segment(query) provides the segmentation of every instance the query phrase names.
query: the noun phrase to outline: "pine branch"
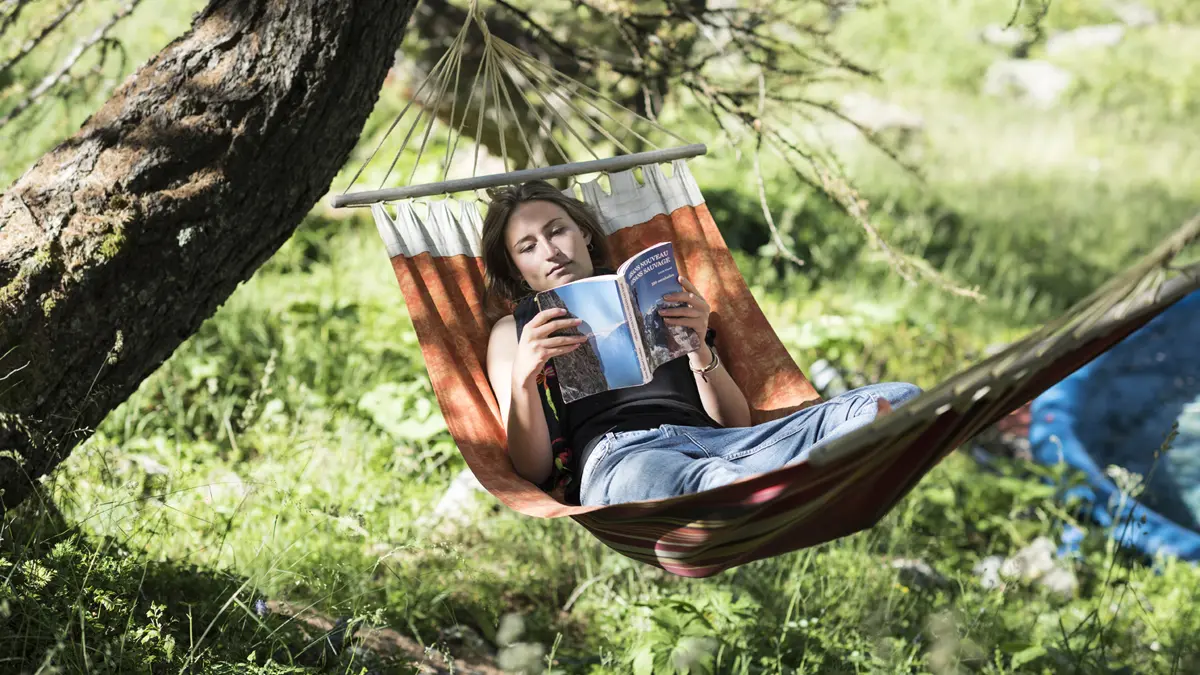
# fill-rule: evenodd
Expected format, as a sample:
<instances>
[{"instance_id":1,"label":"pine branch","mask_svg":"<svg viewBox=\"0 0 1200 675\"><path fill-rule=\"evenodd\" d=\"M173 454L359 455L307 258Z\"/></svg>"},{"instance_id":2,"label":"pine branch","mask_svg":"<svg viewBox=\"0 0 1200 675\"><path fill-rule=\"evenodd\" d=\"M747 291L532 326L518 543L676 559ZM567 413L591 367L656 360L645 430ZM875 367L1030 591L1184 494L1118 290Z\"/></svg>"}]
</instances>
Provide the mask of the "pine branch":
<instances>
[{"instance_id":1,"label":"pine branch","mask_svg":"<svg viewBox=\"0 0 1200 675\"><path fill-rule=\"evenodd\" d=\"M39 34L29 39L14 56L9 59L6 63L0 64L0 76L13 68L49 36L53 32L82 4L83 0L73 0L43 28Z\"/></svg>"},{"instance_id":2,"label":"pine branch","mask_svg":"<svg viewBox=\"0 0 1200 675\"><path fill-rule=\"evenodd\" d=\"M536 38L550 45L564 56L572 57L590 64L594 63L595 58L582 54L578 48L571 45L564 44L555 37L551 31L540 24L527 12L504 0L494 0L495 4L504 8L527 26Z\"/></svg>"},{"instance_id":3,"label":"pine branch","mask_svg":"<svg viewBox=\"0 0 1200 675\"><path fill-rule=\"evenodd\" d=\"M2 37L11 26L15 24L23 9L29 5L33 0L8 0L4 4L3 8L6 13L0 20L0 37Z\"/></svg>"},{"instance_id":4,"label":"pine branch","mask_svg":"<svg viewBox=\"0 0 1200 675\"><path fill-rule=\"evenodd\" d=\"M76 46L63 61L59 68L47 75L29 95L0 120L0 130L33 105L52 88L66 78L70 71L82 57L88 51L98 43L107 39L108 34L116 24L126 17L140 4L142 0L131 0L104 24L99 27L87 38Z\"/></svg>"}]
</instances>

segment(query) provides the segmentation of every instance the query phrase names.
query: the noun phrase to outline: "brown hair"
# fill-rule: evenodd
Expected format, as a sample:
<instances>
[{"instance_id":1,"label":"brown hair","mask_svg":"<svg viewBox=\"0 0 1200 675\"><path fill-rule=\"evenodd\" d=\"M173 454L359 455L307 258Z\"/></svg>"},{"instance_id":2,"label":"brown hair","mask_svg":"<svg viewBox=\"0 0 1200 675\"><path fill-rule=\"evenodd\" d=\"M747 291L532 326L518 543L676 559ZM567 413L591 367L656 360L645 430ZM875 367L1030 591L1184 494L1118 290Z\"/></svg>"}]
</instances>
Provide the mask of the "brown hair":
<instances>
[{"instance_id":1,"label":"brown hair","mask_svg":"<svg viewBox=\"0 0 1200 675\"><path fill-rule=\"evenodd\" d=\"M591 235L589 250L593 268L610 266L610 255L607 239L597 216L587 204L565 194L546 181L534 180L525 183L489 192L490 201L482 229L482 247L488 302L488 316L492 321L510 312L513 305L532 293L519 272L507 249L506 230L510 216L520 204L533 201L546 201L561 207L581 229Z\"/></svg>"}]
</instances>

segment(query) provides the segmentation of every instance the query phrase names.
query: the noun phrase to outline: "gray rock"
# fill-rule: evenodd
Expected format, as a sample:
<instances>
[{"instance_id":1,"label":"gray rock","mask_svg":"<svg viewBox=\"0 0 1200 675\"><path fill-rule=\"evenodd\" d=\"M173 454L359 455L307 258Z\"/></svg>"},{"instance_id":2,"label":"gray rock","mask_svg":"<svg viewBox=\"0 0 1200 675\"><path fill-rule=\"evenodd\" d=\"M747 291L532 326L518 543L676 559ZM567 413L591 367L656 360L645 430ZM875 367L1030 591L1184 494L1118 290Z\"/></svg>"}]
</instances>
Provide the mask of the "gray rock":
<instances>
[{"instance_id":1,"label":"gray rock","mask_svg":"<svg viewBox=\"0 0 1200 675\"><path fill-rule=\"evenodd\" d=\"M469 469L463 470L456 476L431 512L421 517L417 524L424 529L436 526L440 534L446 535L452 533L456 528L470 523L481 509L482 503L478 497L488 493Z\"/></svg>"},{"instance_id":2,"label":"gray rock","mask_svg":"<svg viewBox=\"0 0 1200 675\"><path fill-rule=\"evenodd\" d=\"M1046 537L1040 537L1007 559L997 556L991 556L982 560L974 567L973 572L979 579L982 587L989 590L1002 589L1009 582L1034 583L1065 599L1072 598L1078 587L1078 582L1073 571L1057 558L1054 541Z\"/></svg>"},{"instance_id":3,"label":"gray rock","mask_svg":"<svg viewBox=\"0 0 1200 675\"><path fill-rule=\"evenodd\" d=\"M1019 26L1009 26L998 24L989 24L982 29L979 36L982 42L990 45L1007 48L1014 48L1028 41L1030 37L1026 30Z\"/></svg>"},{"instance_id":4,"label":"gray rock","mask_svg":"<svg viewBox=\"0 0 1200 675\"><path fill-rule=\"evenodd\" d=\"M1082 27L1057 34L1049 38L1046 44L1046 53L1055 56L1083 50L1110 47L1119 44L1124 37L1126 30L1126 26L1122 24L1109 24Z\"/></svg>"},{"instance_id":5,"label":"gray rock","mask_svg":"<svg viewBox=\"0 0 1200 675\"><path fill-rule=\"evenodd\" d=\"M544 659L546 652L545 646L538 643L516 643L502 649L497 655L496 662L499 667L506 672L532 675L536 673L540 673L545 671Z\"/></svg>"},{"instance_id":6,"label":"gray rock","mask_svg":"<svg viewBox=\"0 0 1200 675\"><path fill-rule=\"evenodd\" d=\"M1160 20L1156 11L1138 2L1111 2L1108 6L1121 23L1134 28L1150 26L1158 24Z\"/></svg>"},{"instance_id":7,"label":"gray rock","mask_svg":"<svg viewBox=\"0 0 1200 675\"><path fill-rule=\"evenodd\" d=\"M999 589L1004 585L1000 575L1000 571L1005 562L1003 556L987 556L978 562L973 569L973 573L979 578L981 586L987 590Z\"/></svg>"},{"instance_id":8,"label":"gray rock","mask_svg":"<svg viewBox=\"0 0 1200 675\"><path fill-rule=\"evenodd\" d=\"M859 0L831 0L826 3L827 11L827 15L830 23L835 25L840 21L842 17L858 9L859 5Z\"/></svg>"},{"instance_id":9,"label":"gray rock","mask_svg":"<svg viewBox=\"0 0 1200 675\"><path fill-rule=\"evenodd\" d=\"M839 109L844 115L864 128L876 133L891 131L910 132L923 130L925 122L921 116L896 104L879 99L862 92L853 92L842 97L839 102Z\"/></svg>"},{"instance_id":10,"label":"gray rock","mask_svg":"<svg viewBox=\"0 0 1200 675\"><path fill-rule=\"evenodd\" d=\"M501 619L497 630L495 639L497 644L501 647L506 647L511 645L517 643L525 631L525 622L523 617L518 613L507 613Z\"/></svg>"},{"instance_id":11,"label":"gray rock","mask_svg":"<svg viewBox=\"0 0 1200 675\"><path fill-rule=\"evenodd\" d=\"M472 627L459 624L439 630L439 640L462 650L471 655L489 657L496 654L491 645Z\"/></svg>"},{"instance_id":12,"label":"gray rock","mask_svg":"<svg viewBox=\"0 0 1200 675\"><path fill-rule=\"evenodd\" d=\"M1055 548L1053 541L1046 537L1038 537L1029 545L1019 551L1013 556L1006 560L1000 571L1001 576L1007 579L1018 579L1026 581L1032 581L1037 580L1056 569Z\"/></svg>"},{"instance_id":13,"label":"gray rock","mask_svg":"<svg viewBox=\"0 0 1200 675\"><path fill-rule=\"evenodd\" d=\"M707 636L688 636L680 639L671 655L672 663L676 672L687 673L707 673L713 671L712 664L719 643L715 638Z\"/></svg>"},{"instance_id":14,"label":"gray rock","mask_svg":"<svg viewBox=\"0 0 1200 675\"><path fill-rule=\"evenodd\" d=\"M167 467L148 455L142 454L137 454L129 456L129 461L144 473L149 476L164 476L169 474L169 470Z\"/></svg>"},{"instance_id":15,"label":"gray rock","mask_svg":"<svg viewBox=\"0 0 1200 675\"><path fill-rule=\"evenodd\" d=\"M983 88L985 95L1016 98L1046 110L1056 105L1073 81L1073 75L1065 70L1053 64L1039 60L1009 59L993 63L987 71Z\"/></svg>"},{"instance_id":16,"label":"gray rock","mask_svg":"<svg viewBox=\"0 0 1200 675\"><path fill-rule=\"evenodd\" d=\"M1037 583L1048 590L1064 599L1070 599L1074 596L1079 584L1074 572L1069 569L1059 567L1052 570L1038 579Z\"/></svg>"},{"instance_id":17,"label":"gray rock","mask_svg":"<svg viewBox=\"0 0 1200 675\"><path fill-rule=\"evenodd\" d=\"M923 590L942 588L949 586L948 580L928 564L920 560L902 558L893 560L890 564L892 568L897 570L900 583L912 589Z\"/></svg>"}]
</instances>

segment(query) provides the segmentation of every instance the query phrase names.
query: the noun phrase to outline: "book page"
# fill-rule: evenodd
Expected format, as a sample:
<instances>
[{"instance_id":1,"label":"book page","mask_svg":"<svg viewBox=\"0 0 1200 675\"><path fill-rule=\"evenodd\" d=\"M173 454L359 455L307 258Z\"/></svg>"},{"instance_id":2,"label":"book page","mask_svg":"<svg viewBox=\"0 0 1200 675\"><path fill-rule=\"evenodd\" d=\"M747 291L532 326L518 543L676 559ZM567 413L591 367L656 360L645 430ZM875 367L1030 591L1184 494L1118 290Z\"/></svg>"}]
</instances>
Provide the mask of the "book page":
<instances>
[{"instance_id":1,"label":"book page","mask_svg":"<svg viewBox=\"0 0 1200 675\"><path fill-rule=\"evenodd\" d=\"M613 276L577 281L537 295L536 301L540 311L554 307L566 308L570 317L583 319L578 328L560 332L555 335L589 335L589 340L574 351L552 359L563 397L566 403L609 390L645 384L642 368L637 355L633 334L627 321L618 284Z\"/></svg>"},{"instance_id":2,"label":"book page","mask_svg":"<svg viewBox=\"0 0 1200 675\"><path fill-rule=\"evenodd\" d=\"M683 303L670 303L663 300L664 295L684 291L678 280L679 273L674 254L674 248L672 242L664 242L640 253L622 266L621 271L632 303L637 325L637 334L642 341L649 369L651 373L663 364L700 348L700 338L694 330L681 326L669 326L658 312L658 308L677 307Z\"/></svg>"}]
</instances>

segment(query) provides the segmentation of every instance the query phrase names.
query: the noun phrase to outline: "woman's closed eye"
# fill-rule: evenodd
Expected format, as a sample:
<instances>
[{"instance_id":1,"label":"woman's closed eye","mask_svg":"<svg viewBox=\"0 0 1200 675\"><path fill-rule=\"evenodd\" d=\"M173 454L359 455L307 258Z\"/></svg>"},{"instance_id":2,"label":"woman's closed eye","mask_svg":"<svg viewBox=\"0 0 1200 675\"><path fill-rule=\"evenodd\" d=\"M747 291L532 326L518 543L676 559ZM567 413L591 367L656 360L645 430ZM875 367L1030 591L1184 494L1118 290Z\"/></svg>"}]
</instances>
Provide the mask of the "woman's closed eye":
<instances>
[{"instance_id":1,"label":"woman's closed eye","mask_svg":"<svg viewBox=\"0 0 1200 675\"><path fill-rule=\"evenodd\" d=\"M518 253L525 254L533 251L536 247L536 242L529 242L518 247ZM564 226L557 226L549 231L549 237L556 237L568 232L568 228Z\"/></svg>"}]
</instances>

